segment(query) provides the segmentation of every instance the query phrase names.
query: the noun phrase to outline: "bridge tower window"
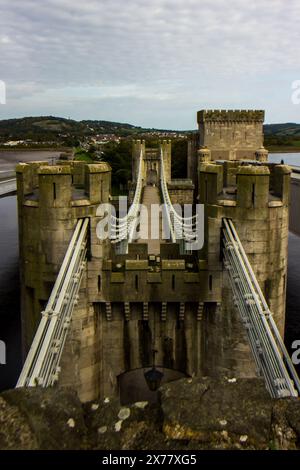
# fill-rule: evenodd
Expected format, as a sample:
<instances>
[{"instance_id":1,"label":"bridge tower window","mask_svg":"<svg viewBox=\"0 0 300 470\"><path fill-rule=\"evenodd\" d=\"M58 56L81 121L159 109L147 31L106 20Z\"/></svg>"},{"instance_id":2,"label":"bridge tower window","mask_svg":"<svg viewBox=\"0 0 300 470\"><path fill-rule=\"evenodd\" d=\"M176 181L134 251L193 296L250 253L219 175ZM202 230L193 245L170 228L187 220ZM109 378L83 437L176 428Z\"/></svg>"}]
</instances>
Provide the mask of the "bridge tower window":
<instances>
[{"instance_id":1,"label":"bridge tower window","mask_svg":"<svg viewBox=\"0 0 300 470\"><path fill-rule=\"evenodd\" d=\"M252 187L252 204L254 207L255 203L255 185L253 182Z\"/></svg>"},{"instance_id":2,"label":"bridge tower window","mask_svg":"<svg viewBox=\"0 0 300 470\"><path fill-rule=\"evenodd\" d=\"M209 275L209 290L212 291L213 285L213 279L212 275Z\"/></svg>"},{"instance_id":3,"label":"bridge tower window","mask_svg":"<svg viewBox=\"0 0 300 470\"><path fill-rule=\"evenodd\" d=\"M53 198L55 201L56 197L56 183L53 183Z\"/></svg>"}]
</instances>

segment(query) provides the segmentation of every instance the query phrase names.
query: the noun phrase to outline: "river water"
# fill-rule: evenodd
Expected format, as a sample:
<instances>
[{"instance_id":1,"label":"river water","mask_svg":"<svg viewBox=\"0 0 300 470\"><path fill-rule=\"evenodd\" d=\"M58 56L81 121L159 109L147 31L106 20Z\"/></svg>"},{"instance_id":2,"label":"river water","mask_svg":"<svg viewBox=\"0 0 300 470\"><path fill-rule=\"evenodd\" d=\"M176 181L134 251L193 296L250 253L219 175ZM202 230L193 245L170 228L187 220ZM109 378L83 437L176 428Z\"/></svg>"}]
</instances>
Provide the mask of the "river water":
<instances>
[{"instance_id":1,"label":"river water","mask_svg":"<svg viewBox=\"0 0 300 470\"><path fill-rule=\"evenodd\" d=\"M21 337L20 314L20 301L19 303L20 291L18 261L18 233L16 196L9 196L11 197L0 198L0 340L4 342L6 346L6 364L0 364L0 391L9 388L14 387L21 368ZM0 151L0 178L2 170L4 172L13 170L18 162L43 160L48 161L51 165L59 156L61 152L53 151Z\"/></svg>"},{"instance_id":2,"label":"river water","mask_svg":"<svg viewBox=\"0 0 300 470\"><path fill-rule=\"evenodd\" d=\"M0 391L14 386L21 368L21 348L19 294L18 253L18 239L17 218L16 197L12 196L0 199L0 314L0 339L6 343L6 365L0 365ZM289 240L289 254L287 288L287 299L286 344L289 350L293 341L300 338L300 238L290 233ZM270 156L270 161L279 162L283 159L285 163L300 167L300 153L298 154L274 154ZM50 155L43 155L44 159L53 155L53 151ZM6 171L12 168L6 163ZM24 155L19 159L24 161ZM32 158L27 155L26 160Z\"/></svg>"}]
</instances>

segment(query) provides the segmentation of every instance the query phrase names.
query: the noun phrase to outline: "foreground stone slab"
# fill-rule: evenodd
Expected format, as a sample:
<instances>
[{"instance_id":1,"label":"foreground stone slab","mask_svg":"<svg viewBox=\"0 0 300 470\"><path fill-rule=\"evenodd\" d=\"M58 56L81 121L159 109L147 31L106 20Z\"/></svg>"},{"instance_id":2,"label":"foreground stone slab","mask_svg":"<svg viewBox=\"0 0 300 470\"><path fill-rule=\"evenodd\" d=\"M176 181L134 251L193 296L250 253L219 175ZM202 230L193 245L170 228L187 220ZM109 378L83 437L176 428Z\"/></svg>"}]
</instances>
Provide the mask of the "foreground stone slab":
<instances>
[{"instance_id":1,"label":"foreground stone slab","mask_svg":"<svg viewBox=\"0 0 300 470\"><path fill-rule=\"evenodd\" d=\"M194 378L192 379L184 379L164 385L160 390L161 396L161 405L164 417L163 430L167 438L175 440L185 440L199 442L210 448L254 448L258 449L277 448L296 448L297 435L299 439L299 431L300 401L292 399L277 400L271 399L262 379L245 379L225 378L221 379L205 378Z\"/></svg>"},{"instance_id":2,"label":"foreground stone slab","mask_svg":"<svg viewBox=\"0 0 300 470\"><path fill-rule=\"evenodd\" d=\"M0 422L1 426L0 439L0 448L5 449L9 448L13 449L38 449L42 450L55 449L61 450L68 449L84 449L87 445L86 441L87 433L82 410L82 406L75 392L66 389L48 388L50 389L36 388L20 388L2 393L0 398L1 402L0 407Z\"/></svg>"},{"instance_id":3,"label":"foreground stone slab","mask_svg":"<svg viewBox=\"0 0 300 470\"><path fill-rule=\"evenodd\" d=\"M152 404L145 401L122 406L117 398L107 397L87 403L81 403L76 393L70 389L54 388L28 388L6 391L0 395L0 449L34 450L71 449L93 449L109 450L113 449L150 450L243 449L299 449L300 437L300 399L271 399L261 379L209 378L186 378L165 384L159 391L160 403Z\"/></svg>"}]
</instances>

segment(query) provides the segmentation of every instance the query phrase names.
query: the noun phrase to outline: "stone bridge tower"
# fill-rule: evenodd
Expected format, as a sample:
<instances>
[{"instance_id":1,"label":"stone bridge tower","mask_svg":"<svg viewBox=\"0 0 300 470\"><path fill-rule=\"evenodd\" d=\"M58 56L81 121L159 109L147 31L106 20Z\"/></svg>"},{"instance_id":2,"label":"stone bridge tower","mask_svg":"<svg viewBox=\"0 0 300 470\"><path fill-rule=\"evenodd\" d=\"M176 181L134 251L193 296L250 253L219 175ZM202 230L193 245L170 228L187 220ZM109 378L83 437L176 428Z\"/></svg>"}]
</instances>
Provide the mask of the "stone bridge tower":
<instances>
[{"instance_id":1,"label":"stone bridge tower","mask_svg":"<svg viewBox=\"0 0 300 470\"><path fill-rule=\"evenodd\" d=\"M195 181L199 160L196 153L200 149L209 149L211 160L235 160L256 159L256 152L264 153L263 142L263 133L264 111L260 110L202 110L197 113L198 133L192 135L189 141L188 154L188 177Z\"/></svg>"},{"instance_id":2,"label":"stone bridge tower","mask_svg":"<svg viewBox=\"0 0 300 470\"><path fill-rule=\"evenodd\" d=\"M161 148L163 153L166 182L169 183L171 179L171 140L163 140L158 148L146 148L145 140L137 140L133 142L132 161L132 167L133 183L135 187L138 174L140 152L143 156L142 161L142 177L144 184L154 184L158 185L160 180L160 154Z\"/></svg>"}]
</instances>

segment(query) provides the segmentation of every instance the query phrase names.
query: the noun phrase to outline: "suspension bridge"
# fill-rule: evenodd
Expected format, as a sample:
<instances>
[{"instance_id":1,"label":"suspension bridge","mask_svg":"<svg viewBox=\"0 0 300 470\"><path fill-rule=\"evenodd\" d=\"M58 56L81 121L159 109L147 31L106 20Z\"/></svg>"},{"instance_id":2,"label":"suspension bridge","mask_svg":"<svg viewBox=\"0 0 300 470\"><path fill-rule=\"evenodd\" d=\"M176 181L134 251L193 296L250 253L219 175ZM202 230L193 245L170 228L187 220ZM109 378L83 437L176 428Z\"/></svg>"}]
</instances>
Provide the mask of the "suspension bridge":
<instances>
[{"instance_id":1,"label":"suspension bridge","mask_svg":"<svg viewBox=\"0 0 300 470\"><path fill-rule=\"evenodd\" d=\"M256 366L257 374L263 377L270 395L275 398L292 397L298 396L300 392L300 383L296 372L252 268L239 237L233 220L224 217L220 240L222 246L223 262L231 284L234 304L239 313L246 332ZM73 309L77 302L80 285L86 262L89 227L89 218L78 220L47 305L41 316L41 320L37 330L16 387L26 386L30 387L38 385L44 387L52 386L58 381L60 370L60 361L71 321ZM184 253L190 253L192 243L197 242L197 228L200 224L198 213L184 217L172 203L166 179L164 152L160 149L160 186L151 185L147 186L143 178L143 150L139 156L136 184L133 201L124 217L110 216L111 243L115 245L117 253L127 254L129 244L141 241L136 237L142 206L150 207L158 202L163 205L164 215L167 222L170 243L180 243ZM148 240L149 254L158 254L160 243Z\"/></svg>"}]
</instances>

